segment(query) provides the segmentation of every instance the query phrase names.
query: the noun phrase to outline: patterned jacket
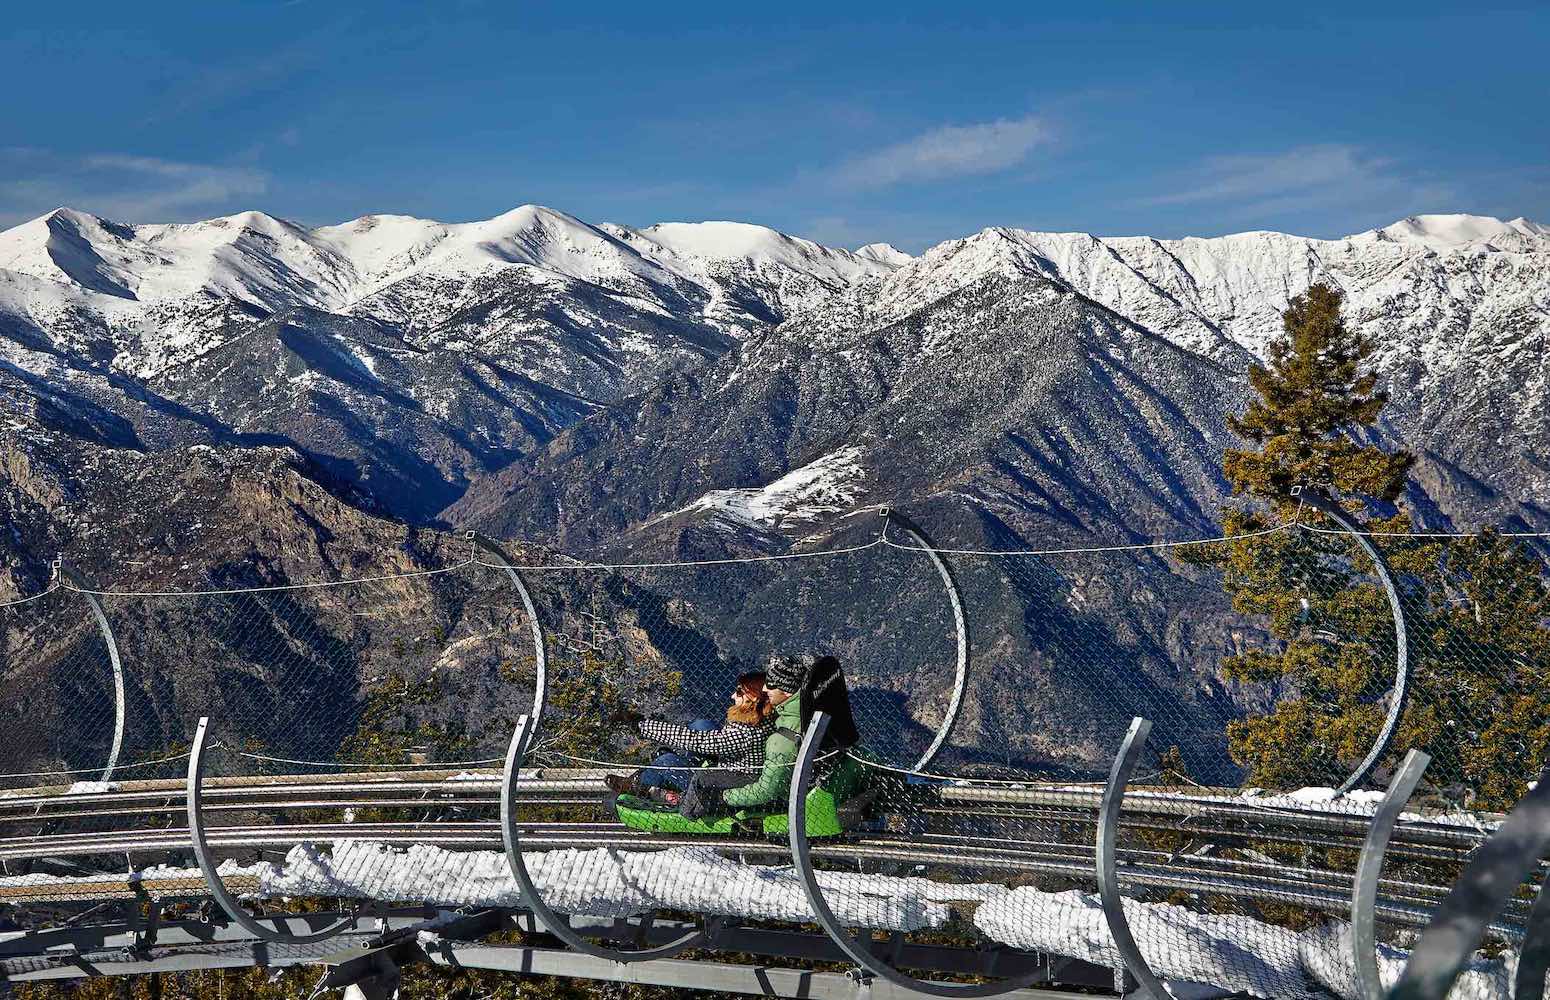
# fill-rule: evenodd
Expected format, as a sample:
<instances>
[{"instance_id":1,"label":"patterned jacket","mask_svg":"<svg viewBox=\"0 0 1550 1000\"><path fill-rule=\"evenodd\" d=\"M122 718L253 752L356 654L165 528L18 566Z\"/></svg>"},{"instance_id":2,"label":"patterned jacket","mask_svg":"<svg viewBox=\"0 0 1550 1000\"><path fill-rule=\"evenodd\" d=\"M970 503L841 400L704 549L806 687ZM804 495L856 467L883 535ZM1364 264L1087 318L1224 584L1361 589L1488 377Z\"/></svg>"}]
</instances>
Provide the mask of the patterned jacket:
<instances>
[{"instance_id":1,"label":"patterned jacket","mask_svg":"<svg viewBox=\"0 0 1550 1000\"><path fill-rule=\"evenodd\" d=\"M772 716L756 726L728 721L720 729L704 731L692 730L682 725L656 720L645 720L639 723L639 731L644 738L677 752L705 758L715 766L756 770L763 766L766 740L774 732L775 722Z\"/></svg>"}]
</instances>

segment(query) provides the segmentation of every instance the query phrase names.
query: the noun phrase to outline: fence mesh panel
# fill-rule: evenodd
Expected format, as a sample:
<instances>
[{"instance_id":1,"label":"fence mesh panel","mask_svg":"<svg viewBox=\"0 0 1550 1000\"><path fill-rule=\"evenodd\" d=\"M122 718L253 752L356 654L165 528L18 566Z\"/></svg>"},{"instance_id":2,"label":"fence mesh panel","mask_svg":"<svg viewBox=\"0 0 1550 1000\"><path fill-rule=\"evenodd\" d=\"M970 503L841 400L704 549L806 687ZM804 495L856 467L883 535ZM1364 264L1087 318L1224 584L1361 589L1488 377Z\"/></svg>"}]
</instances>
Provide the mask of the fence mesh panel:
<instances>
[{"instance_id":1,"label":"fence mesh panel","mask_svg":"<svg viewBox=\"0 0 1550 1000\"><path fill-rule=\"evenodd\" d=\"M1406 750L1424 749L1434 760L1395 830L1378 878L1376 936L1386 986L1473 852L1543 769L1550 744L1550 599L1545 559L1531 538L1374 536L1405 610L1409 684L1390 748L1351 794L1335 794L1377 740L1393 707L1397 646L1387 593L1366 548L1312 520L1255 540L1225 564L1239 597L1224 592L1222 564L1167 547L1035 553L943 550L940 561L907 536L802 558L602 568L551 556L515 558L540 623L548 698L518 787L520 836L543 898L555 909L590 917L711 914L800 923L813 919L784 838L785 797L777 795L718 832L651 832L620 824L603 775L630 776L668 749L640 736L636 716L723 725L735 677L778 656L834 656L843 669L860 738L850 750L821 752L809 840L824 900L897 969L931 979L1007 981L1073 958L1107 970L1123 965L1099 903L1095 850L1104 782L1133 716L1153 723L1117 818L1117 877L1140 952L1159 975L1267 996L1358 996L1351 950L1352 884L1374 811ZM64 586L33 602L0 607L0 696L11 724L0 750L3 892L38 908L132 893L126 866L162 895L198 897L203 884L189 856L181 787L197 719L211 718L204 821L228 882L256 911L291 899L520 906L497 827L499 764L518 717L532 711L538 681L532 619L495 556L483 555L428 570L344 583L211 570L209 593L142 593L105 584L100 600L124 668L124 731L110 787L99 784L119 727L109 648L85 595ZM1537 880L1508 906L1466 982L1467 995L1503 996ZM967 653L966 683L959 689L959 641Z\"/></svg>"}]
</instances>

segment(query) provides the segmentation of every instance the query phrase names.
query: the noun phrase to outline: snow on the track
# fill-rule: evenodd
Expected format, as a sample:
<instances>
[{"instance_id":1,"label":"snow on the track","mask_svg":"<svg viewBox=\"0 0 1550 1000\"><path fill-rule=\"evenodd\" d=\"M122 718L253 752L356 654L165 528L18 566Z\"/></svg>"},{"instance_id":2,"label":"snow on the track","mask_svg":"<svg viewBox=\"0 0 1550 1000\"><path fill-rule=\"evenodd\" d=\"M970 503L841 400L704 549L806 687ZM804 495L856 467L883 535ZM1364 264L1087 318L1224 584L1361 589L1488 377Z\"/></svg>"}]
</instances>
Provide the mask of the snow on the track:
<instances>
[{"instance_id":1,"label":"snow on the track","mask_svg":"<svg viewBox=\"0 0 1550 1000\"><path fill-rule=\"evenodd\" d=\"M798 879L788 866L745 865L707 848L689 846L653 852L632 852L613 849L557 850L525 855L529 870L545 901L560 912L617 918L666 908L757 919L808 921L814 919ZM502 853L490 851L455 852L422 844L400 849L369 841L338 841L328 855L308 846L293 847L283 863L260 874L261 896L330 896L423 901L440 905L475 906L521 906L521 894ZM845 923L899 931L939 927L949 919L952 900L981 901L1007 891L1001 886L943 884L926 879L824 872L819 875L830 905Z\"/></svg>"},{"instance_id":2,"label":"snow on the track","mask_svg":"<svg viewBox=\"0 0 1550 1000\"><path fill-rule=\"evenodd\" d=\"M1343 921L1333 921L1308 930L1300 935L1299 956L1303 965L1318 983L1345 1000L1362 1000L1353 962L1350 924ZM1449 993L1449 1000L1505 1000L1511 995L1509 984L1516 970L1516 953L1509 951L1505 961L1476 959L1468 964ZM1380 943L1377 949L1380 982L1386 992L1399 981L1409 955L1406 951Z\"/></svg>"},{"instance_id":3,"label":"snow on the track","mask_svg":"<svg viewBox=\"0 0 1550 1000\"><path fill-rule=\"evenodd\" d=\"M546 902L560 912L599 917L625 917L663 910L804 923L815 919L791 866L746 865L703 846L643 852L605 848L528 853L523 857ZM1125 913L1141 950L1156 974L1186 993L1192 984L1207 984L1272 1000L1306 998L1360 1000L1352 965L1349 925L1336 919L1300 933L1243 916L1203 914L1182 906L1124 900ZM844 925L909 932L944 927L958 911L992 941L1114 967L1122 964L1096 896L1076 891L1051 892L983 883L953 884L923 878L818 872L826 900ZM450 851L426 844L400 848L366 840L341 840L329 851L298 844L280 864L221 864L221 876L257 878L255 897L269 899L319 896L439 905L523 907L521 894L500 851ZM1449 1000L1508 1000L1516 956L1509 952L1504 960L1476 958L1457 981ZM0 889L143 880L201 881L198 869L158 867L127 875L63 877L36 874L0 877ZM1385 944L1379 948L1380 972L1386 988L1396 982L1409 953Z\"/></svg>"},{"instance_id":4,"label":"snow on the track","mask_svg":"<svg viewBox=\"0 0 1550 1000\"><path fill-rule=\"evenodd\" d=\"M1140 949L1157 975L1169 979L1209 983L1269 998L1317 997L1324 995L1304 972L1299 956L1298 933L1245 917L1201 914L1179 906L1143 903L1126 899L1123 907ZM979 908L973 922L991 938L1023 949L1047 951L1117 968L1123 965L1096 897L1074 890L1048 894L1032 888L1017 888Z\"/></svg>"}]
</instances>

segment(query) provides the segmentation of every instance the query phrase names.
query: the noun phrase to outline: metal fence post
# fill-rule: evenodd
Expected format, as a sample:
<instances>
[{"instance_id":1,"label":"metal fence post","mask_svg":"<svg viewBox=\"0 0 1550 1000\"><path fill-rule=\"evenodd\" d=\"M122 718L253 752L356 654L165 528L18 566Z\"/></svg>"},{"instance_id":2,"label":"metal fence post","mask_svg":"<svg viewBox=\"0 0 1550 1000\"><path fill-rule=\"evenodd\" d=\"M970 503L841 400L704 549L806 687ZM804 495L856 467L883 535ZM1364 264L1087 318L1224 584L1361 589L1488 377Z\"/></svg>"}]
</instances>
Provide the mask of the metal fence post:
<instances>
[{"instance_id":1,"label":"metal fence post","mask_svg":"<svg viewBox=\"0 0 1550 1000\"><path fill-rule=\"evenodd\" d=\"M1351 940L1355 973L1363 1000L1382 1000L1383 993L1376 952L1375 906L1382 866L1393 830L1402 810L1413 794L1431 760L1430 755L1412 748L1392 781L1375 814L1367 834L1354 878L1351 902Z\"/></svg>"},{"instance_id":2,"label":"metal fence post","mask_svg":"<svg viewBox=\"0 0 1550 1000\"><path fill-rule=\"evenodd\" d=\"M1105 919L1126 971L1136 980L1139 992L1154 1000L1169 1000L1169 994L1151 969L1136 942L1123 910L1123 902L1118 883L1116 854L1119 816L1126 788L1152 729L1150 721L1136 716L1132 721L1117 754L1101 799L1096 839L1095 868Z\"/></svg>"},{"instance_id":3,"label":"metal fence post","mask_svg":"<svg viewBox=\"0 0 1550 1000\"><path fill-rule=\"evenodd\" d=\"M1482 939L1488 925L1550 848L1550 769L1545 770L1538 783L1509 814L1489 840L1477 850L1413 950L1399 982L1389 994L1389 1000L1442 1000ZM1545 915L1536 900L1535 913L1541 918ZM1536 951L1535 962L1543 953L1542 947Z\"/></svg>"}]
</instances>

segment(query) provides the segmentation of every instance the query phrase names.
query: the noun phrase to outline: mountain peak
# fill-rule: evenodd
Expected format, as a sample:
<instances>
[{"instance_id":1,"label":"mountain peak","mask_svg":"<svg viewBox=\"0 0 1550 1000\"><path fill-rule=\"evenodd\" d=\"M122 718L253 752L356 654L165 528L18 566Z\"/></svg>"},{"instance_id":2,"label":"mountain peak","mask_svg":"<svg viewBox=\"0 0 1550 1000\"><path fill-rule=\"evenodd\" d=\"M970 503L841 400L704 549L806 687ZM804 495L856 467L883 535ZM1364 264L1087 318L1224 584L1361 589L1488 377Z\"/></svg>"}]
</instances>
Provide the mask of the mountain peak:
<instances>
[{"instance_id":1,"label":"mountain peak","mask_svg":"<svg viewBox=\"0 0 1550 1000\"><path fill-rule=\"evenodd\" d=\"M1521 217L1508 222L1492 216L1461 214L1422 214L1408 217L1373 233L1377 238L1399 243L1422 246L1439 251L1469 244L1490 241L1494 239L1523 237L1540 238L1550 234L1550 229Z\"/></svg>"},{"instance_id":2,"label":"mountain peak","mask_svg":"<svg viewBox=\"0 0 1550 1000\"><path fill-rule=\"evenodd\" d=\"M895 267L904 265L915 258L911 255L898 249L886 242L874 242L858 248L855 252L856 256L882 264Z\"/></svg>"}]
</instances>

